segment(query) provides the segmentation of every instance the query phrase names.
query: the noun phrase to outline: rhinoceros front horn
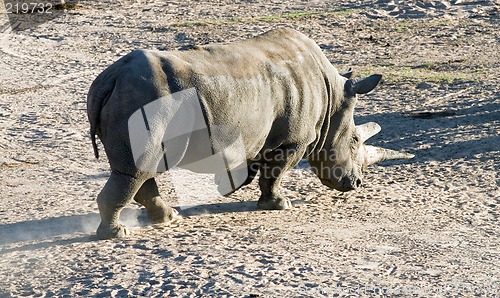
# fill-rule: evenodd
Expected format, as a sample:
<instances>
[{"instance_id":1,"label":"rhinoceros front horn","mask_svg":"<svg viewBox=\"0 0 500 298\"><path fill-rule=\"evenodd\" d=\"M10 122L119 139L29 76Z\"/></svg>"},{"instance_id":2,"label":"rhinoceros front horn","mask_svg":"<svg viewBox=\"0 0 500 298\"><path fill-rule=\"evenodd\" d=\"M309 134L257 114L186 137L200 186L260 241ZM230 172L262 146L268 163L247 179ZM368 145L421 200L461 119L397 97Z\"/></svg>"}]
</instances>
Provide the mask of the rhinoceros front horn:
<instances>
[{"instance_id":1,"label":"rhinoceros front horn","mask_svg":"<svg viewBox=\"0 0 500 298\"><path fill-rule=\"evenodd\" d=\"M366 154L365 159L365 164L366 166L374 164L380 162L388 160L392 160L409 159L414 157L414 155L405 152L392 150L373 146L368 145L364 145Z\"/></svg>"},{"instance_id":2,"label":"rhinoceros front horn","mask_svg":"<svg viewBox=\"0 0 500 298\"><path fill-rule=\"evenodd\" d=\"M388 160L410 159L414 157L414 155L409 153L382 148L363 144L365 151L365 166L371 165L380 162ZM356 126L356 130L360 138L360 141L364 143L368 139L381 131L381 126L374 122L369 122L364 124Z\"/></svg>"}]
</instances>

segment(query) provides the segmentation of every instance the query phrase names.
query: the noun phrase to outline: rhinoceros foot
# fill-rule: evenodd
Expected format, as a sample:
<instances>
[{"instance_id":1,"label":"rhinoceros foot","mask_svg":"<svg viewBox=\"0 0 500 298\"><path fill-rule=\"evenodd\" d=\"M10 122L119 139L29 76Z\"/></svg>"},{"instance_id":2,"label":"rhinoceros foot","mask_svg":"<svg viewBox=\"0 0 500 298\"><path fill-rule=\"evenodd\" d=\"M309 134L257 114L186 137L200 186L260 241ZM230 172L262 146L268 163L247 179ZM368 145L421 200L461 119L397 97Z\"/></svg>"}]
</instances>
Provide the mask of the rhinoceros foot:
<instances>
[{"instance_id":1,"label":"rhinoceros foot","mask_svg":"<svg viewBox=\"0 0 500 298\"><path fill-rule=\"evenodd\" d=\"M96 233L99 239L103 240L107 239L118 238L122 238L126 237L131 234L129 230L124 226L122 225L111 226L106 226L101 223L98 228Z\"/></svg>"},{"instance_id":2,"label":"rhinoceros foot","mask_svg":"<svg viewBox=\"0 0 500 298\"><path fill-rule=\"evenodd\" d=\"M172 208L165 205L162 205L152 210L147 210L148 214L148 218L151 223L153 224L157 224L166 223L172 221L173 221L179 218L178 211Z\"/></svg>"},{"instance_id":3,"label":"rhinoceros foot","mask_svg":"<svg viewBox=\"0 0 500 298\"><path fill-rule=\"evenodd\" d=\"M261 197L258 202L258 206L260 209L267 210L280 210L291 209L293 206L291 202L288 198L274 197Z\"/></svg>"}]
</instances>

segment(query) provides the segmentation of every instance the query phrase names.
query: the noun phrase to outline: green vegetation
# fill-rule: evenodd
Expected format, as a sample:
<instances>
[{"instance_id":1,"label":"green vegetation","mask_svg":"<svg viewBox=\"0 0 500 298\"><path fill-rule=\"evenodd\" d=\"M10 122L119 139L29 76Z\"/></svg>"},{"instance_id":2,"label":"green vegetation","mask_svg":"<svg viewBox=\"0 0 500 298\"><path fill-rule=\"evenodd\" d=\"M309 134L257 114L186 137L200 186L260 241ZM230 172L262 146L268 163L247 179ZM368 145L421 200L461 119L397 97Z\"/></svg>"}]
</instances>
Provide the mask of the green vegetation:
<instances>
[{"instance_id":1,"label":"green vegetation","mask_svg":"<svg viewBox=\"0 0 500 298\"><path fill-rule=\"evenodd\" d=\"M407 20L401 20L403 21L399 22L395 28L395 31L399 33L404 33L408 31L409 31L414 28L411 23Z\"/></svg>"},{"instance_id":2,"label":"green vegetation","mask_svg":"<svg viewBox=\"0 0 500 298\"><path fill-rule=\"evenodd\" d=\"M417 69L425 69L429 70L436 69L436 63L434 62L424 62L423 64L413 67L409 68L412 69L410 68Z\"/></svg>"},{"instance_id":3,"label":"green vegetation","mask_svg":"<svg viewBox=\"0 0 500 298\"><path fill-rule=\"evenodd\" d=\"M376 73L381 73L386 81L395 82L400 82L404 81L409 82L441 82L450 83L458 81L477 81L478 79L477 73L485 71L485 69L475 69L468 73L463 72L441 71L432 70L434 63L424 63L421 67L395 66L377 66L363 69L359 71L359 76L367 76Z\"/></svg>"},{"instance_id":4,"label":"green vegetation","mask_svg":"<svg viewBox=\"0 0 500 298\"><path fill-rule=\"evenodd\" d=\"M334 16L340 16L349 15L359 10L360 9L340 9L335 11L323 12L301 12L284 14L272 15L267 15L251 17L235 17L220 19L209 19L193 21L182 22L171 24L169 26L176 27L180 27L203 26L214 25L231 24L243 22L257 22L261 21L272 22L279 22L287 20L298 20L310 18L318 18Z\"/></svg>"}]
</instances>

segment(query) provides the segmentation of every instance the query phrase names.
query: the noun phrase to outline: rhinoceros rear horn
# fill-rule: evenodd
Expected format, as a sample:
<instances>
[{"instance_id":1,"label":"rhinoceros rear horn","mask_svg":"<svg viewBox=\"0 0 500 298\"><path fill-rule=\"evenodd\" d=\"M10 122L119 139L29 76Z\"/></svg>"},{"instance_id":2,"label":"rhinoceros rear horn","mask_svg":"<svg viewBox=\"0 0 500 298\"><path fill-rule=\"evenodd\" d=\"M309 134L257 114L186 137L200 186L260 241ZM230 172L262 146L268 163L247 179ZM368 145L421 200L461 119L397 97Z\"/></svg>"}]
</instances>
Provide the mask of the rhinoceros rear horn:
<instances>
[{"instance_id":1,"label":"rhinoceros rear horn","mask_svg":"<svg viewBox=\"0 0 500 298\"><path fill-rule=\"evenodd\" d=\"M381 126L374 122L369 122L364 124L356 126L356 130L359 135L361 143L362 142L364 142L381 131Z\"/></svg>"},{"instance_id":2,"label":"rhinoceros rear horn","mask_svg":"<svg viewBox=\"0 0 500 298\"><path fill-rule=\"evenodd\" d=\"M350 79L346 82L344 87L346 92L353 96L357 94L365 94L371 91L377 86L380 81L382 77L382 75L378 74L377 74L361 79Z\"/></svg>"},{"instance_id":3,"label":"rhinoceros rear horn","mask_svg":"<svg viewBox=\"0 0 500 298\"><path fill-rule=\"evenodd\" d=\"M414 155L409 153L382 148L368 145L365 145L365 153L366 151L365 164L366 166L374 164L383 161L392 160L409 159L414 157Z\"/></svg>"}]
</instances>

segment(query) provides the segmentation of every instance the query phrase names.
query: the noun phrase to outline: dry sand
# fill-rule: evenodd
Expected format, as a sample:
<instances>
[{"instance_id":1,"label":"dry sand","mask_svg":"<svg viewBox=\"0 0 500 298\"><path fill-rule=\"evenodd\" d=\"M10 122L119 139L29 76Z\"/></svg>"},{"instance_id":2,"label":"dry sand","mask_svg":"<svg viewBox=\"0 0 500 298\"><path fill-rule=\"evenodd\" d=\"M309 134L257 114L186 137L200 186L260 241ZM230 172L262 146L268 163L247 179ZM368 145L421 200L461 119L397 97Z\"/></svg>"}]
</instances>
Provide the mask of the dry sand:
<instances>
[{"instance_id":1,"label":"dry sand","mask_svg":"<svg viewBox=\"0 0 500 298\"><path fill-rule=\"evenodd\" d=\"M499 161L500 87L499 6L493 1L341 1L252 1L154 1L82 1L65 15L25 31L0 34L0 297L64 297L87 296L110 297L201 297L299 297L378 296L492 297L500 295ZM256 211L257 187L255 182L227 198L208 195L197 208L182 208L186 202L178 200L166 174L159 179L163 198L181 211L183 219L165 226L144 225L144 211L132 203L125 211L121 219L134 229L131 237L124 240L98 241L93 234L100 220L95 199L109 174L106 157L95 161L89 139L86 112L86 93L92 80L108 65L135 48L169 50L212 42L227 42L255 35L279 26L290 26L314 38L335 66L344 71L351 65L359 76L375 72L384 74L384 82L372 93L359 99L355 122L377 121L383 130L369 143L416 154L412 161L384 163L367 169L362 190L343 194L323 187L304 165L291 171L283 183L284 192L297 206L289 211Z\"/></svg>"}]
</instances>

